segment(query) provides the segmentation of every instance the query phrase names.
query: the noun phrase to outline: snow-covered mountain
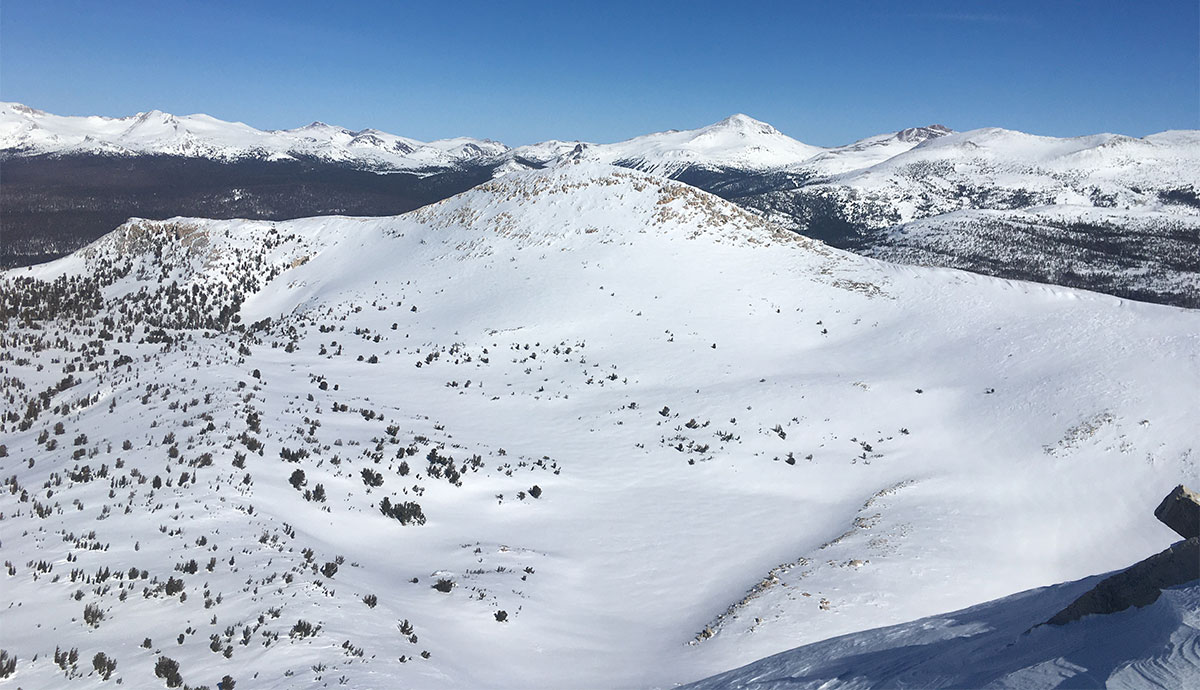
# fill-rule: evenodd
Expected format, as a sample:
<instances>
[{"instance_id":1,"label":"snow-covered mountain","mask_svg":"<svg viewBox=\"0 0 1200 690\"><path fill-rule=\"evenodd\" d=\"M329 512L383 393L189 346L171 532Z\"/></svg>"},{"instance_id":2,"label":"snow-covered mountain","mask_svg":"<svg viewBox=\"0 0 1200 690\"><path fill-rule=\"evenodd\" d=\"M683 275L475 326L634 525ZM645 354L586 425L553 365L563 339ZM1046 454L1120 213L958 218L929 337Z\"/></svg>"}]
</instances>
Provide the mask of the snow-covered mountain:
<instances>
[{"instance_id":1,"label":"snow-covered mountain","mask_svg":"<svg viewBox=\"0 0 1200 690\"><path fill-rule=\"evenodd\" d=\"M826 151L822 148L802 143L783 134L770 125L743 114L736 114L717 123L694 130L661 132L642 136L618 143L588 147L583 155L592 160L672 176L694 166L709 170L735 169L741 171L760 171L800 163Z\"/></svg>"},{"instance_id":2,"label":"snow-covered mountain","mask_svg":"<svg viewBox=\"0 0 1200 690\"><path fill-rule=\"evenodd\" d=\"M57 116L16 103L0 103L0 155L11 156L90 154L121 155L167 155L231 161L247 159L273 160L316 159L373 171L427 173L456 166L511 163L519 167L539 167L571 151L582 142L549 141L512 149L498 142L467 138L446 139L427 143L371 129L355 131L318 122L297 129L261 131L241 123L224 122L203 114L178 116L156 110L122 118ZM761 171L799 163L818 156L836 157L856 147L829 149L808 145L785 136L770 125L739 113L712 125L692 130L655 133L612 144L582 143L588 159L631 167L670 176L691 167L715 170ZM917 142L920 130L906 130L903 136L886 136L888 143ZM860 142L858 148L876 148ZM898 147L887 147L894 155Z\"/></svg>"},{"instance_id":3,"label":"snow-covered mountain","mask_svg":"<svg viewBox=\"0 0 1200 690\"><path fill-rule=\"evenodd\" d=\"M1110 134L1060 139L998 129L984 129L932 137L884 159L854 169L820 168L811 163L744 180L722 183L717 192L796 231L846 249L889 260L966 269L1000 277L1037 280L1190 307L1200 305L1200 131L1166 132L1138 139Z\"/></svg>"},{"instance_id":4,"label":"snow-covered mountain","mask_svg":"<svg viewBox=\"0 0 1200 690\"><path fill-rule=\"evenodd\" d=\"M4 155L47 155L95 154L114 155L162 155L230 161L249 159L276 161L310 158L378 172L425 172L472 163L502 155L509 147L497 142L463 137L425 143L372 129L353 131L319 122L295 129L262 131L241 123L226 122L202 114L179 116L155 110L121 118L57 116L16 103L0 103L0 152Z\"/></svg>"},{"instance_id":5,"label":"snow-covered mountain","mask_svg":"<svg viewBox=\"0 0 1200 690\"><path fill-rule=\"evenodd\" d=\"M8 682L31 688L97 684L107 674L137 688L179 681L214 686L227 674L242 687L294 687L315 682L360 687L666 687L697 680L806 643L917 619L1128 565L1174 541L1147 513L1170 486L1196 482L1200 313L957 271L898 266L849 254L784 230L712 195L659 176L580 160L508 175L400 217L324 217L289 221L135 220L66 259L2 274L5 393L0 411L2 456L0 646L14 662Z\"/></svg>"},{"instance_id":6,"label":"snow-covered mountain","mask_svg":"<svg viewBox=\"0 0 1200 690\"><path fill-rule=\"evenodd\" d=\"M181 117L155 112L120 119L56 117L16 104L0 105L0 154L7 168L0 206L6 225L3 265L22 265L57 256L99 236L132 215L163 218L178 214L279 219L334 213L387 216L447 197L482 181L549 165L566 157L633 168L677 179L730 200L794 231L867 256L1085 288L1126 297L1190 307L1200 306L1200 131L1165 132L1140 139L1109 134L1061 139L992 128L958 133L938 124L869 137L842 147L822 148L798 142L765 123L740 114L699 129L651 134L612 144L554 141L513 148L485 140L455 139L424 143L372 130L357 132L318 123L292 131L266 132L200 115Z\"/></svg>"},{"instance_id":7,"label":"snow-covered mountain","mask_svg":"<svg viewBox=\"0 0 1200 690\"><path fill-rule=\"evenodd\" d=\"M1069 138L1041 137L1003 129L990 128L936 137L869 167L846 172L830 180L829 185L853 188L870 199L887 199L902 222L963 208L1036 206L1066 204L1105 207L1141 206L1164 202L1158 191L1200 183L1200 131L1174 131L1138 138L1108 134Z\"/></svg>"}]
</instances>

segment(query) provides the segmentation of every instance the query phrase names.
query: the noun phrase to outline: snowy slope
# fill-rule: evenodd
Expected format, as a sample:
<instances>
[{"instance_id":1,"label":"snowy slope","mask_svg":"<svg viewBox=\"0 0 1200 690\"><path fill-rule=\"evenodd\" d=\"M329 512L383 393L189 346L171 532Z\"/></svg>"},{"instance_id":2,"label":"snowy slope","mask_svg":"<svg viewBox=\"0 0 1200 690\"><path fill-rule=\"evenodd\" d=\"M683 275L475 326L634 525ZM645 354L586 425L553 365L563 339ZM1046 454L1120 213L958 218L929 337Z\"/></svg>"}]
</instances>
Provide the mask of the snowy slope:
<instances>
[{"instance_id":1,"label":"snowy slope","mask_svg":"<svg viewBox=\"0 0 1200 690\"><path fill-rule=\"evenodd\" d=\"M507 147L496 142L463 137L426 143L370 129L357 132L318 122L291 130L261 131L244 124L225 122L203 114L177 116L155 110L123 118L57 116L15 103L1 103L0 108L0 152L24 155L81 153L169 155L232 161L244 159L284 160L309 157L376 171L419 171L443 168L495 157L507 151Z\"/></svg>"},{"instance_id":2,"label":"snowy slope","mask_svg":"<svg viewBox=\"0 0 1200 690\"><path fill-rule=\"evenodd\" d=\"M1149 607L1102 616L1091 616L1062 627L1038 626L1100 578L1096 577L1014 595L964 610L886 628L857 633L805 646L687 686L689 690L775 689L901 687L940 688L1032 688L1036 687L1191 688L1200 674L1200 582L1167 590Z\"/></svg>"},{"instance_id":3,"label":"snowy slope","mask_svg":"<svg viewBox=\"0 0 1200 690\"><path fill-rule=\"evenodd\" d=\"M1167 487L1196 480L1200 313L1064 289L888 264L850 255L784 231L718 198L660 177L583 162L507 176L401 217L263 221L135 221L63 261L5 273L4 470L0 540L11 567L0 596L0 646L19 659L11 685L62 687L72 663L55 664L54 649L77 649L83 685L97 651L116 659L125 684L156 687L155 663L174 659L186 683L214 685L227 672L243 687L291 687L344 680L351 687L663 687L693 681L802 644L928 616L1126 565L1166 546L1172 538L1145 516ZM105 612L95 628L82 616L89 604Z\"/></svg>"}]
</instances>

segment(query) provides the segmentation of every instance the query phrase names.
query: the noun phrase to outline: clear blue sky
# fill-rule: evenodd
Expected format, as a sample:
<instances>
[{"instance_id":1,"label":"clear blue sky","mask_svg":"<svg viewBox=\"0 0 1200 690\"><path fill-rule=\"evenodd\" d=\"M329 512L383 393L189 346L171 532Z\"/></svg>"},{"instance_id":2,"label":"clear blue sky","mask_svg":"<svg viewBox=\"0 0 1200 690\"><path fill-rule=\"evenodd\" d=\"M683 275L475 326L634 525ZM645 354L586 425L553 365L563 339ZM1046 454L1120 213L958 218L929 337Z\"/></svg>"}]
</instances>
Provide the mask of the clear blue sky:
<instances>
[{"instance_id":1,"label":"clear blue sky","mask_svg":"<svg viewBox=\"0 0 1200 690\"><path fill-rule=\"evenodd\" d=\"M743 111L811 144L834 145L907 126L942 123L960 130L993 125L1058 137L1107 131L1139 136L1164 129L1200 128L1200 3L1195 0L931 2L654 2L404 2L132 1L5 0L0 7L0 97L59 114L127 115L155 108L179 114L202 112L266 129L297 127L315 119L356 129L371 127L424 140L466 134L518 145L551 138L605 142L669 128L693 128Z\"/></svg>"}]
</instances>

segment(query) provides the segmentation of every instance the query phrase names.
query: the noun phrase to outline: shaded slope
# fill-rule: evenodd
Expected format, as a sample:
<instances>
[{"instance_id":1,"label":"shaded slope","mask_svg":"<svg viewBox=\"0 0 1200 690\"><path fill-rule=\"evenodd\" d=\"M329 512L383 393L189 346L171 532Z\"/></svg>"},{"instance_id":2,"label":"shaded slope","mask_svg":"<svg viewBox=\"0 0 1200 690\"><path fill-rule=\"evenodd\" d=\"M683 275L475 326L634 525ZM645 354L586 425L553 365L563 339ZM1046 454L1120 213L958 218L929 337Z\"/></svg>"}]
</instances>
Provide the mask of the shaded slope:
<instances>
[{"instance_id":1,"label":"shaded slope","mask_svg":"<svg viewBox=\"0 0 1200 690\"><path fill-rule=\"evenodd\" d=\"M912 687L935 688L1050 688L1054 687L1185 688L1200 678L1200 584L1195 583L1164 591L1160 599L1146 608L1086 618L1060 627L1034 625L1100 579L1094 578L1025 592L960 611L838 638L795 649L684 687L694 690L841 688Z\"/></svg>"}]
</instances>

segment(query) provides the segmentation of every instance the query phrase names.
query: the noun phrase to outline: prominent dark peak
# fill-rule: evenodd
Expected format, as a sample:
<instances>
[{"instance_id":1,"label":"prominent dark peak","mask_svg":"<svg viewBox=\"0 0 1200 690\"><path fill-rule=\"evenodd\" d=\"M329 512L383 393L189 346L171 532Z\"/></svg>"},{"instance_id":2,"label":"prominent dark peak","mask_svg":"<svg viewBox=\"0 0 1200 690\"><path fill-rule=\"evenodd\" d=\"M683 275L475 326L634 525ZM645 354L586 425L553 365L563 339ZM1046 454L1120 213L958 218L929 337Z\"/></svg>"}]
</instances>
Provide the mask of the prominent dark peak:
<instances>
[{"instance_id":1,"label":"prominent dark peak","mask_svg":"<svg viewBox=\"0 0 1200 690\"><path fill-rule=\"evenodd\" d=\"M907 128L900 131L895 135L896 139L906 142L917 143L951 134L954 130L939 124L935 124L923 127Z\"/></svg>"}]
</instances>

